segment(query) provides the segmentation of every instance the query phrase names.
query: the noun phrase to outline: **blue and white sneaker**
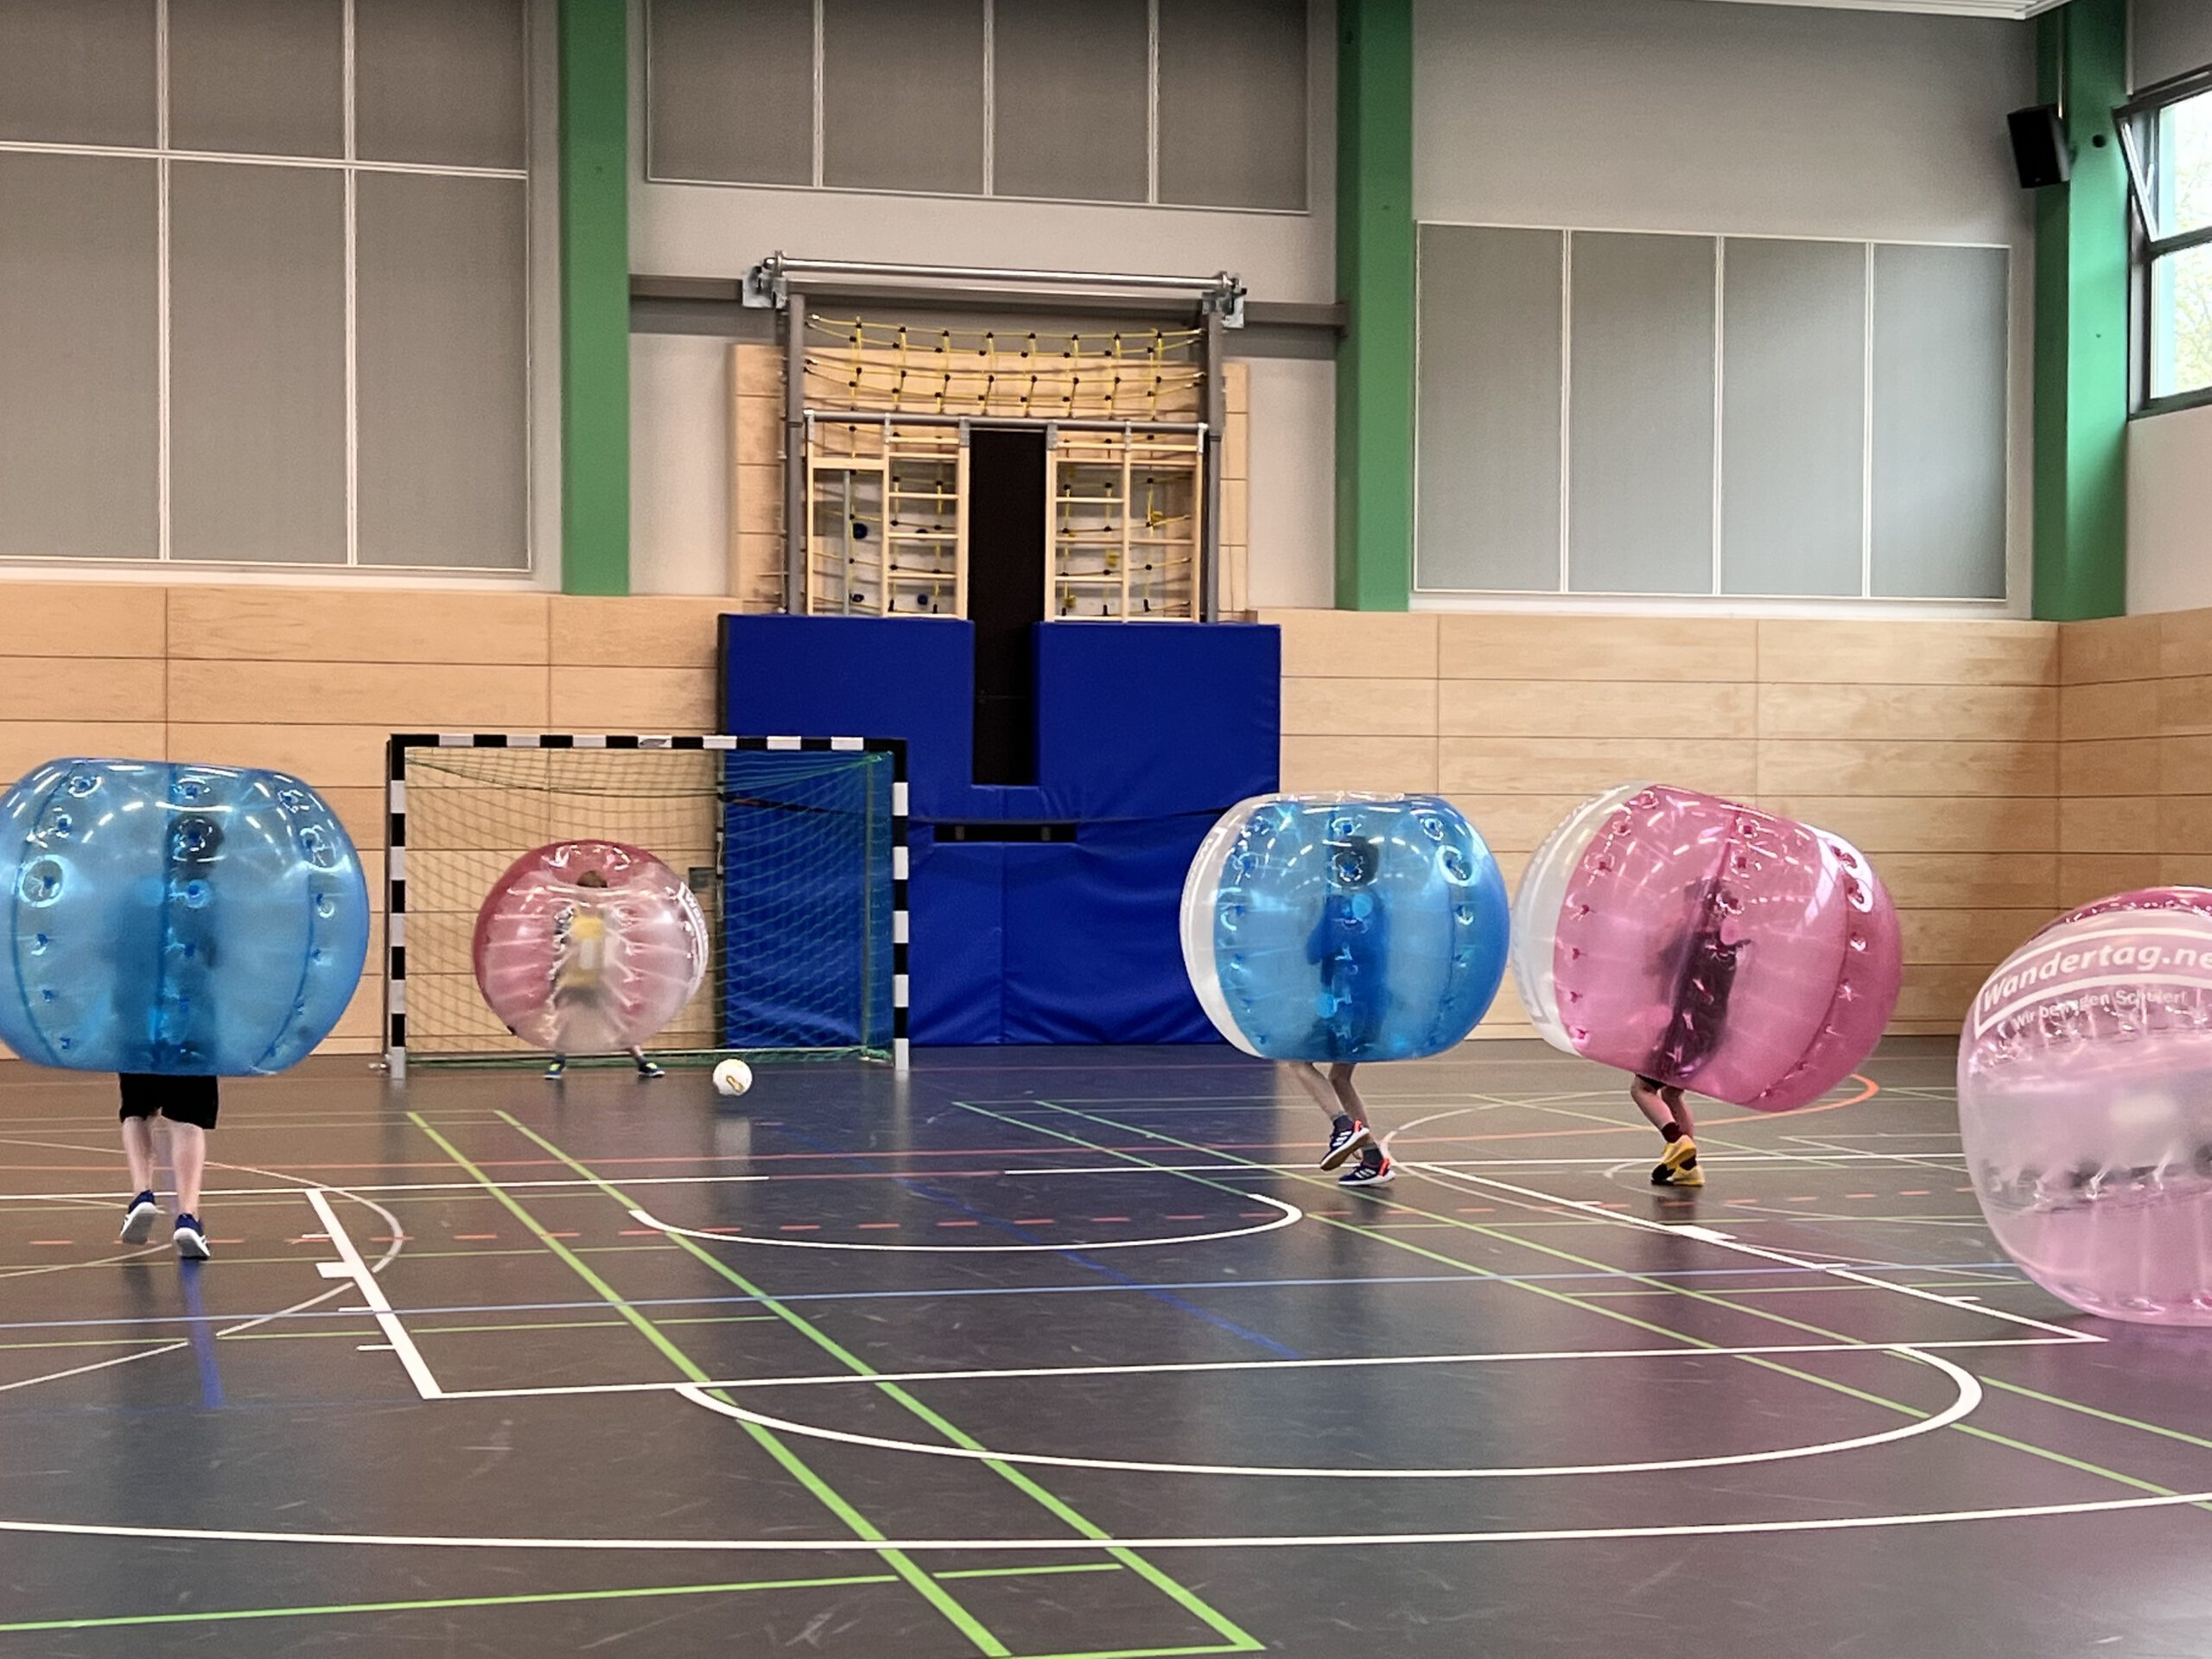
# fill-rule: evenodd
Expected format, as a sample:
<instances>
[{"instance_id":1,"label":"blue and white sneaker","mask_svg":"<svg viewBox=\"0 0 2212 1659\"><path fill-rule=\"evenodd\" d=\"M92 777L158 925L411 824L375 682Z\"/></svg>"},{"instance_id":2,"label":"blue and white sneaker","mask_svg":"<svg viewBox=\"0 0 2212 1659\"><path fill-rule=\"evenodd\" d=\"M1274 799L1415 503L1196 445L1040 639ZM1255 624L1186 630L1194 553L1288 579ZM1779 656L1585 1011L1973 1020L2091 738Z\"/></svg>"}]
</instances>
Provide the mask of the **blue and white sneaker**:
<instances>
[{"instance_id":1,"label":"blue and white sneaker","mask_svg":"<svg viewBox=\"0 0 2212 1659\"><path fill-rule=\"evenodd\" d=\"M564 1077L567 1067L566 1058L556 1057L545 1069L543 1075L549 1080L559 1080Z\"/></svg>"},{"instance_id":2,"label":"blue and white sneaker","mask_svg":"<svg viewBox=\"0 0 2212 1659\"><path fill-rule=\"evenodd\" d=\"M179 1213L175 1231L175 1245L180 1258L194 1260L207 1260L211 1255L201 1224L197 1217L188 1213Z\"/></svg>"},{"instance_id":3,"label":"blue and white sneaker","mask_svg":"<svg viewBox=\"0 0 2212 1659\"><path fill-rule=\"evenodd\" d=\"M121 1243L135 1245L143 1244L148 1238L159 1215L158 1203L153 1192L149 1190L140 1193L129 1204L119 1236Z\"/></svg>"},{"instance_id":4,"label":"blue and white sneaker","mask_svg":"<svg viewBox=\"0 0 2212 1659\"><path fill-rule=\"evenodd\" d=\"M1359 1163L1338 1178L1338 1185L1349 1188L1370 1188L1389 1185L1395 1180L1395 1162L1385 1154L1374 1147Z\"/></svg>"},{"instance_id":5,"label":"blue and white sneaker","mask_svg":"<svg viewBox=\"0 0 2212 1659\"><path fill-rule=\"evenodd\" d=\"M642 1079L654 1079L663 1077L665 1074L664 1069L658 1065L649 1060L639 1060L637 1065L637 1074Z\"/></svg>"},{"instance_id":6,"label":"blue and white sneaker","mask_svg":"<svg viewBox=\"0 0 2212 1659\"><path fill-rule=\"evenodd\" d=\"M1319 1166L1324 1172L1336 1170L1353 1156L1373 1144L1372 1133L1368 1124L1347 1118L1339 1121L1339 1125L1332 1129L1327 1149Z\"/></svg>"}]
</instances>

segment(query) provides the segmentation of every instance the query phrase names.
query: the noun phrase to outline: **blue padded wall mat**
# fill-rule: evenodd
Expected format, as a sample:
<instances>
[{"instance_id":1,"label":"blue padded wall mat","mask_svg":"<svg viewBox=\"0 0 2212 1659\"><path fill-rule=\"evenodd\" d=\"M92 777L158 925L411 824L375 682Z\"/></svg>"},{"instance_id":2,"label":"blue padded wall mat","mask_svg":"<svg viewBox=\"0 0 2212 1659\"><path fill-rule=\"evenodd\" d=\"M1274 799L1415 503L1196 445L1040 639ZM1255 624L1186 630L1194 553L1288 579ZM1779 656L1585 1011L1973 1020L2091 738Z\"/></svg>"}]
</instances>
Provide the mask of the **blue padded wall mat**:
<instances>
[{"instance_id":1,"label":"blue padded wall mat","mask_svg":"<svg viewBox=\"0 0 2212 1659\"><path fill-rule=\"evenodd\" d=\"M1197 1042L1216 1040L1183 976L1177 923L1181 883L1191 855L1220 811L1278 786L1280 632L1271 625L1049 621L1037 626L1039 781L1033 787L976 786L973 782L973 629L964 621L939 618L806 618L728 615L721 620L722 728L737 734L905 738L910 748L912 1037L920 1045ZM1074 842L937 842L935 824L1039 822L1074 824Z\"/></svg>"}]
</instances>

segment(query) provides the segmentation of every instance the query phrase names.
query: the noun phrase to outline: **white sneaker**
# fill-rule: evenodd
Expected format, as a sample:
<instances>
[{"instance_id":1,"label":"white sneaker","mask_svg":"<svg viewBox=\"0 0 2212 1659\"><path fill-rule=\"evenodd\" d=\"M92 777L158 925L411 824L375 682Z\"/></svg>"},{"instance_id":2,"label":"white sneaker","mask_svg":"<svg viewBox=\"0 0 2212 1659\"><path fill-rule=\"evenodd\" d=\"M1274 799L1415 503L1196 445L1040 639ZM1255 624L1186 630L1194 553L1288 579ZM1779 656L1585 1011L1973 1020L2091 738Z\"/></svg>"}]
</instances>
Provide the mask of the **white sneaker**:
<instances>
[{"instance_id":1,"label":"white sneaker","mask_svg":"<svg viewBox=\"0 0 2212 1659\"><path fill-rule=\"evenodd\" d=\"M204 1230L197 1218L188 1214L179 1214L175 1231L175 1245L179 1257L192 1260L207 1260L212 1255L204 1234Z\"/></svg>"},{"instance_id":2,"label":"white sneaker","mask_svg":"<svg viewBox=\"0 0 2212 1659\"><path fill-rule=\"evenodd\" d=\"M121 1243L135 1245L143 1244L149 1236L154 1224L159 1216L158 1203L153 1192L149 1191L141 1193L130 1202L118 1237Z\"/></svg>"}]
</instances>

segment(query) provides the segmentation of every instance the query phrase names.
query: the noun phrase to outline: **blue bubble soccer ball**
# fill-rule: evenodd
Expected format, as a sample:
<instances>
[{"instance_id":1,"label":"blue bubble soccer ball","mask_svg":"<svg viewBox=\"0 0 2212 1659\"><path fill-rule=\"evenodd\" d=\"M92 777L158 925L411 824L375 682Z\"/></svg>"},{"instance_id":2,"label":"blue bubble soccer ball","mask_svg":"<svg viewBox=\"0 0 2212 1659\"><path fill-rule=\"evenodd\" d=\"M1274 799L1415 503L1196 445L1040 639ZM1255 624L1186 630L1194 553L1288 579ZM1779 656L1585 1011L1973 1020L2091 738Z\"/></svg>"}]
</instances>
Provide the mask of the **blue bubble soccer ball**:
<instances>
[{"instance_id":1,"label":"blue bubble soccer ball","mask_svg":"<svg viewBox=\"0 0 2212 1659\"><path fill-rule=\"evenodd\" d=\"M1223 816L1200 848L1185 881L1181 919L1185 963L1200 1001L1220 1033L1245 1052L1279 1060L1362 1062L1421 1058L1456 1046L1476 1026L1496 996L1507 962L1509 907L1503 879L1488 847L1459 810L1437 796L1274 795L1248 799Z\"/></svg>"},{"instance_id":2,"label":"blue bubble soccer ball","mask_svg":"<svg viewBox=\"0 0 2212 1659\"><path fill-rule=\"evenodd\" d=\"M281 772L162 762L78 759L49 761L0 798L0 1036L26 1059L74 1070L179 1075L246 1075L279 1072L303 1058L334 1027L357 988L367 946L369 906L359 857L335 814L307 784Z\"/></svg>"}]
</instances>

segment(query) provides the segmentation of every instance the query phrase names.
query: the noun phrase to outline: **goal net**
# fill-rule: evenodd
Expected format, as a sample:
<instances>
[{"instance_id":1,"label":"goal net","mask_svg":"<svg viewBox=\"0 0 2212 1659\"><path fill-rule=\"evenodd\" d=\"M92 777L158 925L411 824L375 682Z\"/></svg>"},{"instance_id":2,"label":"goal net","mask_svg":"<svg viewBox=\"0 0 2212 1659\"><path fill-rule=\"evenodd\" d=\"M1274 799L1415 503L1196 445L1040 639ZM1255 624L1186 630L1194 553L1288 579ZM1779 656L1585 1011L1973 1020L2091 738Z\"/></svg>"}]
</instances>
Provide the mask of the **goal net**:
<instances>
[{"instance_id":1,"label":"goal net","mask_svg":"<svg viewBox=\"0 0 2212 1659\"><path fill-rule=\"evenodd\" d=\"M904 746L857 739L547 735L393 737L391 747L391 836L387 899L387 1057L396 1075L410 1063L526 1061L538 1052L510 1033L478 991L470 952L479 909L503 874L527 852L559 841L594 839L626 842L655 855L691 887L708 923L711 951L705 977L693 999L645 1048L660 1059L704 1062L728 1054L906 1058Z\"/></svg>"}]
</instances>

